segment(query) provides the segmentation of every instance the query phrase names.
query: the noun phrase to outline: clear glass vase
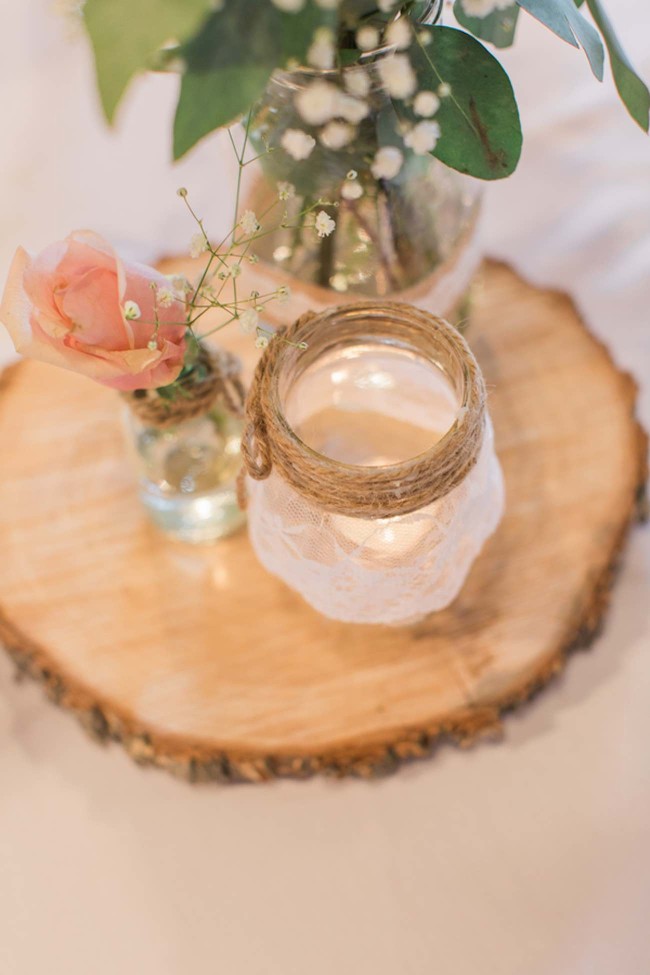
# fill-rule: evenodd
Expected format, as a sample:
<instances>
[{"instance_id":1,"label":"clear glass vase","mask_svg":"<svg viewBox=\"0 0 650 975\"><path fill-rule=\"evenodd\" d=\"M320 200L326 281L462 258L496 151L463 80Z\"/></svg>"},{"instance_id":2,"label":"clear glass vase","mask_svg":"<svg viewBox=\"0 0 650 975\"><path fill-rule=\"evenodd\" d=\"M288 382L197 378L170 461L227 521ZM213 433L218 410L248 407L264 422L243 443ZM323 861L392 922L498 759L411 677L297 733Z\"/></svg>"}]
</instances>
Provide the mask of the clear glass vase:
<instances>
[{"instance_id":1,"label":"clear glass vase","mask_svg":"<svg viewBox=\"0 0 650 975\"><path fill-rule=\"evenodd\" d=\"M282 306L268 306L272 317L277 324L287 324L308 309L319 309L364 297L406 301L458 324L466 313L468 290L480 259L477 229L480 199L480 183L445 166L429 154L417 155L402 146L404 164L392 178L372 174L378 149L390 142L395 124L394 110L380 83L379 64L388 52L375 50L350 67L321 71L305 68L273 75L253 115L248 135L261 160L261 173L247 203L258 214L269 213L269 227L277 214L278 183L290 183L296 194L280 204L285 212L284 227L266 233L254 244L259 260L253 271L255 289L264 294L284 283L291 288L292 299ZM300 110L301 100L314 83L323 84L341 104L332 126L308 124ZM316 144L307 158L297 161L286 151L286 132L296 129L312 137ZM337 225L331 236L319 238L311 224L316 201L327 201L323 208ZM360 102L367 106L367 115L357 121ZM352 94L368 88L362 100ZM337 143L349 136L347 145ZM312 216L303 216L310 207Z\"/></svg>"},{"instance_id":2,"label":"clear glass vase","mask_svg":"<svg viewBox=\"0 0 650 975\"><path fill-rule=\"evenodd\" d=\"M180 392L176 389L170 402L170 416L165 414L163 390L137 392L127 396L126 426L130 450L138 477L140 498L152 522L167 535L186 542L207 543L231 534L245 522L245 515L238 506L236 482L241 466L240 449L243 419L233 409L232 397L219 395L209 398L204 408L183 419L181 414L204 379L190 373L182 381Z\"/></svg>"}]
</instances>

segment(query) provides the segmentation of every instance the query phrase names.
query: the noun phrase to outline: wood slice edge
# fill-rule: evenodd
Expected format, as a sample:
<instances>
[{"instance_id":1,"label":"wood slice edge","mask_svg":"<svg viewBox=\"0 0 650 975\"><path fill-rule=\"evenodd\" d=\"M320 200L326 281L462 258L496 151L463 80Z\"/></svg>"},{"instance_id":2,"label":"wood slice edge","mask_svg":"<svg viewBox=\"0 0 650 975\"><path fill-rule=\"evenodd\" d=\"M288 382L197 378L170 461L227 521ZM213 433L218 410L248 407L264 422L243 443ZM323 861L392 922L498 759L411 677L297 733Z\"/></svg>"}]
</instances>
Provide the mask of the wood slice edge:
<instances>
[{"instance_id":1,"label":"wood slice edge","mask_svg":"<svg viewBox=\"0 0 650 975\"><path fill-rule=\"evenodd\" d=\"M159 767L187 781L233 783L268 781L274 778L307 778L319 773L335 777L352 776L369 779L392 773L404 762L429 756L440 743L451 742L466 748L481 740L499 738L503 731L502 717L533 698L564 669L573 651L589 647L600 633L627 538L634 521L647 521L648 436L635 414L638 387L632 376L616 367L608 348L589 331L571 298L563 292L543 289L569 302L577 320L619 376L636 443L636 488L631 492L627 509L621 515L621 526L601 569L593 576L590 589L572 621L560 646L528 677L486 706L460 709L434 723L397 729L388 743L341 746L315 754L269 754L217 748L153 730L60 669L47 650L16 628L0 605L0 642L15 664L17 681L27 677L39 682L50 700L75 716L89 735L99 743L118 742L138 765ZM6 394L23 363L15 363L0 373L0 397Z\"/></svg>"}]
</instances>

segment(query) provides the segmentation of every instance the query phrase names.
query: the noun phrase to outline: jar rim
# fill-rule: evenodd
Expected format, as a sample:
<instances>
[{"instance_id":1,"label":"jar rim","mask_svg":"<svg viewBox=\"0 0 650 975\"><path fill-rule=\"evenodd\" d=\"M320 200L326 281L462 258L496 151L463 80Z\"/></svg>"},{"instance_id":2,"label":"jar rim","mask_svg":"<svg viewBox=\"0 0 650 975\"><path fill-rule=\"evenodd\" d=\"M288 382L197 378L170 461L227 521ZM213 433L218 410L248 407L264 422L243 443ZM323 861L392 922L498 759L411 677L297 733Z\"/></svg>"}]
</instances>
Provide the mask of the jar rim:
<instances>
[{"instance_id":1,"label":"jar rim","mask_svg":"<svg viewBox=\"0 0 650 975\"><path fill-rule=\"evenodd\" d=\"M254 479L266 479L274 467L301 494L329 510L353 516L380 518L409 513L436 501L462 482L476 463L482 443L485 423L485 386L478 364L462 335L447 322L410 305L392 302L362 301L336 307L321 313L304 315L285 332L277 335L263 354L257 369L247 406L247 425L241 446L247 471ZM394 464L371 467L341 463L315 450L301 439L285 415L280 388L283 371L293 366L301 343L324 340L330 334L335 345L347 336L359 338L359 322L364 322L363 334L367 337L383 336L397 341L410 339L416 351L440 368L440 356L446 356L458 366L460 382L459 405L454 422L441 439L419 455Z\"/></svg>"}]
</instances>

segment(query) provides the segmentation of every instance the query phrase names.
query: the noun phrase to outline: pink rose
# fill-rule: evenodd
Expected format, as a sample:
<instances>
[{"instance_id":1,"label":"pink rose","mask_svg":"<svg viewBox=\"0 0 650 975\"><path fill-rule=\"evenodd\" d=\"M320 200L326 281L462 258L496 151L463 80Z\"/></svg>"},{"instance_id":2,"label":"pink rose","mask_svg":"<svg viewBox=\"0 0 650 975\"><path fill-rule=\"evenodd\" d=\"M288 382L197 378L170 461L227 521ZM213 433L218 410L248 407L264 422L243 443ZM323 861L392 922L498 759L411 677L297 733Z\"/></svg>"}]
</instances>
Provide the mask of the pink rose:
<instances>
[{"instance_id":1,"label":"pink rose","mask_svg":"<svg viewBox=\"0 0 650 975\"><path fill-rule=\"evenodd\" d=\"M21 247L15 254L0 307L0 320L6 325L17 351L27 356L81 373L105 385L124 391L163 386L173 382L181 371L185 352L186 304L173 292L167 279L155 270L144 265L122 262L109 244L96 234L86 231L75 231L65 240L51 245L33 260ZM157 300L159 327L155 336L155 298L152 282L159 288ZM155 338L156 347L148 348Z\"/></svg>"}]
</instances>

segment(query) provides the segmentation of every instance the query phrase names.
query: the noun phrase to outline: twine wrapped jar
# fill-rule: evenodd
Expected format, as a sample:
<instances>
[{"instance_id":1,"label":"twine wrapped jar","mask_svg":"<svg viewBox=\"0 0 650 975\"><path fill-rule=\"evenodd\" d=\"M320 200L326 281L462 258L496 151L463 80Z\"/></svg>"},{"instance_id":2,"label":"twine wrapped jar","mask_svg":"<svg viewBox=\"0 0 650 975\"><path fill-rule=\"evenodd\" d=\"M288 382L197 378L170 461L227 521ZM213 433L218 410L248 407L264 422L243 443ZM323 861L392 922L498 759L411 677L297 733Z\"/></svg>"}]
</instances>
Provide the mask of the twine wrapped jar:
<instances>
[{"instance_id":1,"label":"twine wrapped jar","mask_svg":"<svg viewBox=\"0 0 650 975\"><path fill-rule=\"evenodd\" d=\"M241 466L240 453L244 393L239 360L227 351L199 344L194 362L185 368L174 384L158 389L145 389L123 394L128 407L127 416L128 440L138 476L140 497L152 521L169 536L186 542L203 543L227 536L243 524L245 517L237 503L236 480Z\"/></svg>"},{"instance_id":2,"label":"twine wrapped jar","mask_svg":"<svg viewBox=\"0 0 650 975\"><path fill-rule=\"evenodd\" d=\"M367 301L306 315L274 338L260 360L248 398L242 448L244 463L241 498L247 502L251 542L260 561L327 617L350 622L405 624L447 606L457 595L476 556L502 517L504 500L502 473L495 453L484 382L478 365L463 337L445 321L408 305Z\"/></svg>"}]
</instances>

